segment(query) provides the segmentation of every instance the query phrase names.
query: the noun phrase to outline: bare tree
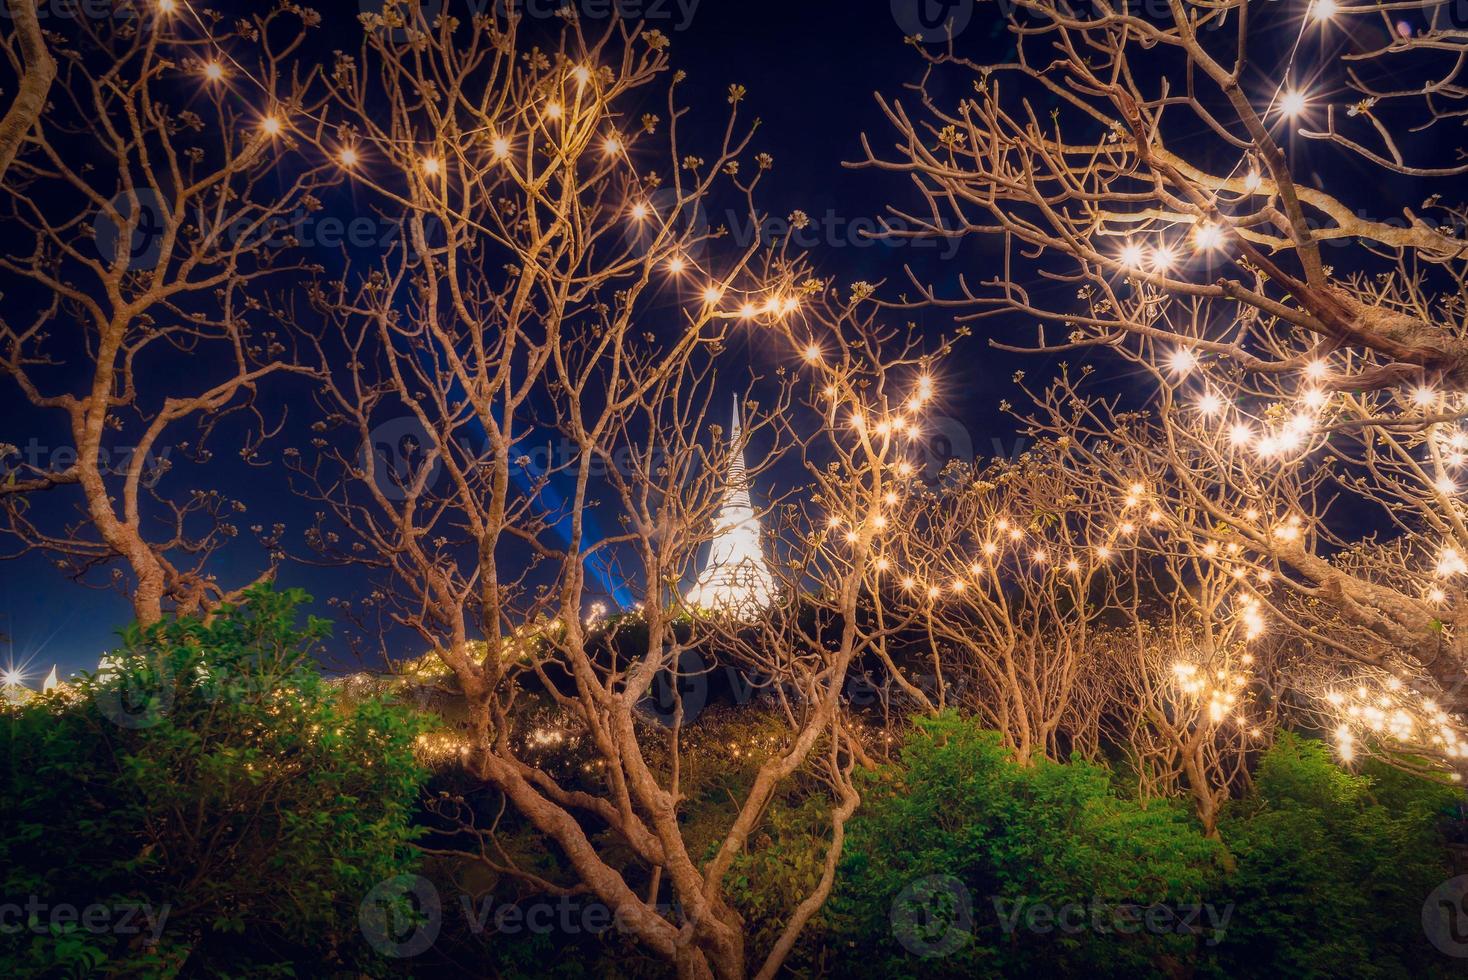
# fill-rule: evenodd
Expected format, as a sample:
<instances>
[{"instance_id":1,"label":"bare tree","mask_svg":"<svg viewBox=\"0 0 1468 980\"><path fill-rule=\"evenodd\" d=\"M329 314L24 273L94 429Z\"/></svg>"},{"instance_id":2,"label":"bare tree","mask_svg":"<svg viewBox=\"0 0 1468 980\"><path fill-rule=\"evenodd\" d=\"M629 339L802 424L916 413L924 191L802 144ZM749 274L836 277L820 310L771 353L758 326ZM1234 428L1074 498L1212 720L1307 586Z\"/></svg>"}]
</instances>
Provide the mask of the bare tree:
<instances>
[{"instance_id":1,"label":"bare tree","mask_svg":"<svg viewBox=\"0 0 1468 980\"><path fill-rule=\"evenodd\" d=\"M846 671L866 642L855 613L874 530L848 544L812 530L813 512L872 514L895 450L871 445L843 417L855 403L917 385L917 354L874 323L861 289L843 298L782 246L726 242L728 230L705 216L717 201L759 227L752 191L772 160L751 150L738 85L729 89L729 123L713 149L685 147L664 36L618 22L591 36L572 18L545 48L532 46L531 29L502 14L429 22L397 5L367 19L364 47L333 70L333 111L343 122L318 143L404 232L369 270L317 287L314 304L333 324L321 342L323 423L314 453L295 456L298 486L323 504L312 542L322 560L359 562L378 574L375 608L384 621L415 632L447 667L468 703L463 762L563 854L572 878L552 881L510 860L491 826L447 804L481 860L540 889L594 894L634 938L688 976L772 976L831 889L845 822L857 804L849 773L860 753L842 707ZM702 671L684 656L692 647L719 652L784 701L785 740L756 774L708 860L692 850L680 822L680 734L697 710L678 697L662 728L647 722L646 697L660 677L697 685ZM724 880L778 791L799 770L827 785L833 834L823 872L772 949L752 951ZM690 615L680 593L729 487L730 462L751 441L761 446L747 477L756 481L783 463L815 482L799 499L779 494L760 509L789 545L767 542L785 587L763 619L735 609ZM522 752L533 699L549 701L594 754L588 771L567 782ZM818 378L809 394L786 367L741 397L746 422L736 441L723 407L748 385L719 366L732 339L759 344ZM828 621L819 635L800 618L814 587ZM607 634L598 605L636 614ZM662 91L667 108L649 112L648 95Z\"/></svg>"},{"instance_id":2,"label":"bare tree","mask_svg":"<svg viewBox=\"0 0 1468 980\"><path fill-rule=\"evenodd\" d=\"M293 57L316 18L308 11L283 7L227 26L154 10L135 18L71 19L66 35L53 35L61 67L50 112L38 121L4 178L4 218L10 231L0 263L7 303L0 321L0 372L43 417L54 415L57 434L35 433L39 454L19 451L0 490L0 508L21 549L43 550L78 580L106 567L131 598L139 621L156 622L168 606L191 611L236 591L213 581L206 559L235 535L240 504L192 479L185 488L167 476L175 457L208 458L208 437L231 414L246 422L240 457L254 464L259 442L277 426L255 400L260 387L271 376L305 370L293 364L289 338L272 327L275 317L265 291L304 267L289 248L292 218L317 206L316 191L337 178L335 167L304 166L284 176L280 164L294 143L283 121L292 112L308 112L314 73L300 70ZM50 500L42 518L31 504L40 492L74 494L76 517L66 521Z\"/></svg>"},{"instance_id":3,"label":"bare tree","mask_svg":"<svg viewBox=\"0 0 1468 980\"><path fill-rule=\"evenodd\" d=\"M931 669L940 682L935 697L921 699L930 710L961 705L1001 733L1019 760L1066 757L1075 741L1089 735L1078 730L1077 699L1094 656L1092 645L1095 629L1109 609L1105 587L1115 548L1103 536L1116 532L1091 519L1085 471L1069 467L1063 448L1043 444L1014 461L950 465L937 488L897 497L894 520L904 533L892 536L883 553L893 606L908 612L928 640Z\"/></svg>"},{"instance_id":4,"label":"bare tree","mask_svg":"<svg viewBox=\"0 0 1468 980\"><path fill-rule=\"evenodd\" d=\"M990 238L1003 255L995 275L946 295L920 285L922 301L954 306L964 321L1018 313L1041 326L1034 342L998 345L1078 357L1094 351L1119 355L1155 393L1149 423L1129 415L1140 401L1067 381L1066 397L1096 402L1071 436L1135 440L1155 463L1159 507L1196 514L1197 541L1216 550L1233 546L1278 589L1292 591L1354 624L1358 631L1335 655L1375 671L1404 671L1436 685L1440 704L1456 712L1465 706L1464 557L1468 552L1463 500L1465 335L1463 206L1450 198L1468 168L1451 134L1461 113L1464 37L1437 3L1170 4L1144 13L1103 0L1079 8L1050 0L1019 0L1008 11L1018 53L1011 63L977 64L946 51L928 52L929 73L915 89L920 115L896 99L881 102L898 138L887 150L869 147L864 164L910 175L923 206L899 210L901 234ZM1390 569L1334 560L1342 547L1365 543L1378 533L1403 542ZM1415 187L1421 204L1390 215L1382 200ZM1357 175L1321 188L1316 174Z\"/></svg>"}]
</instances>

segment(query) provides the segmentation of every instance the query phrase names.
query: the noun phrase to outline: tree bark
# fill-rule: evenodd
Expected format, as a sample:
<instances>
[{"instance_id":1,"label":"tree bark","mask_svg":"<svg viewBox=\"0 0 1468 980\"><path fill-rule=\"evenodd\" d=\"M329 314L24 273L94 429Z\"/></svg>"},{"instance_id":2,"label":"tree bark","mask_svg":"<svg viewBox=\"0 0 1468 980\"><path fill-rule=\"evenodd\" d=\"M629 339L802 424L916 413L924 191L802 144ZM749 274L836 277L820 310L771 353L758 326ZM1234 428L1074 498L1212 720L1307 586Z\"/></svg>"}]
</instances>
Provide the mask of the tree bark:
<instances>
[{"instance_id":1,"label":"tree bark","mask_svg":"<svg viewBox=\"0 0 1468 980\"><path fill-rule=\"evenodd\" d=\"M4 178L26 136L39 120L44 110L49 89L56 76L56 65L47 49L39 23L36 0L7 0L24 63L18 90L13 103L0 122L0 181Z\"/></svg>"}]
</instances>

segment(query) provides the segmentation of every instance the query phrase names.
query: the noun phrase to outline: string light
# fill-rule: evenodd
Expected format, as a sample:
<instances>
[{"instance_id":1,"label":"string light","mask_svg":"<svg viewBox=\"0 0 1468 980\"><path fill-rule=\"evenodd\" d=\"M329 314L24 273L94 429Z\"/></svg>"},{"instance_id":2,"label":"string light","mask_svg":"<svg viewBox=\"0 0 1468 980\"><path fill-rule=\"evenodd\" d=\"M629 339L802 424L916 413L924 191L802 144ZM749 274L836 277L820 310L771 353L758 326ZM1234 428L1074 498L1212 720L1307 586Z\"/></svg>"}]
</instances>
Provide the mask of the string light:
<instances>
[{"instance_id":1,"label":"string light","mask_svg":"<svg viewBox=\"0 0 1468 980\"><path fill-rule=\"evenodd\" d=\"M547 117L553 120L559 120L563 114L563 108L559 102L550 102L546 108L546 113Z\"/></svg>"},{"instance_id":2,"label":"string light","mask_svg":"<svg viewBox=\"0 0 1468 980\"><path fill-rule=\"evenodd\" d=\"M1310 6L1310 13L1313 19L1318 22L1328 21L1340 11L1336 0L1313 0Z\"/></svg>"},{"instance_id":3,"label":"string light","mask_svg":"<svg viewBox=\"0 0 1468 980\"><path fill-rule=\"evenodd\" d=\"M632 206L630 210L630 215L634 220L641 221L647 218L650 210L646 204L639 202Z\"/></svg>"},{"instance_id":4,"label":"string light","mask_svg":"<svg viewBox=\"0 0 1468 980\"><path fill-rule=\"evenodd\" d=\"M348 147L343 149L339 155L339 162L346 167L354 167L359 161L359 156L357 150L351 147Z\"/></svg>"},{"instance_id":5,"label":"string light","mask_svg":"<svg viewBox=\"0 0 1468 980\"><path fill-rule=\"evenodd\" d=\"M204 71L206 78L212 81L220 81L224 76L224 70L221 64L216 61L209 61L205 66Z\"/></svg>"},{"instance_id":6,"label":"string light","mask_svg":"<svg viewBox=\"0 0 1468 980\"><path fill-rule=\"evenodd\" d=\"M268 136L274 137L280 134L282 127L280 120L273 115L264 117L261 122L261 130Z\"/></svg>"},{"instance_id":7,"label":"string light","mask_svg":"<svg viewBox=\"0 0 1468 980\"><path fill-rule=\"evenodd\" d=\"M606 138L604 145L604 150L609 155L619 154L622 149L622 143L616 136Z\"/></svg>"},{"instance_id":8,"label":"string light","mask_svg":"<svg viewBox=\"0 0 1468 980\"><path fill-rule=\"evenodd\" d=\"M1280 112L1286 116L1293 118L1305 112L1308 106L1307 97L1297 89L1290 89L1283 97L1280 103Z\"/></svg>"},{"instance_id":9,"label":"string light","mask_svg":"<svg viewBox=\"0 0 1468 980\"><path fill-rule=\"evenodd\" d=\"M705 302L711 305L719 302L722 298L722 291L716 286L711 285L705 288L702 295Z\"/></svg>"},{"instance_id":10,"label":"string light","mask_svg":"<svg viewBox=\"0 0 1468 980\"><path fill-rule=\"evenodd\" d=\"M436 176L441 172L442 166L441 161L435 156L428 156L423 158L420 165L424 174L430 177Z\"/></svg>"},{"instance_id":11,"label":"string light","mask_svg":"<svg viewBox=\"0 0 1468 980\"><path fill-rule=\"evenodd\" d=\"M675 275L681 274L686 269L686 261L680 256L674 256L668 261L667 266L668 271Z\"/></svg>"},{"instance_id":12,"label":"string light","mask_svg":"<svg viewBox=\"0 0 1468 980\"><path fill-rule=\"evenodd\" d=\"M1223 243L1223 230L1213 223L1206 223L1197 227L1194 233L1194 242L1196 247L1201 250L1207 250L1220 247Z\"/></svg>"},{"instance_id":13,"label":"string light","mask_svg":"<svg viewBox=\"0 0 1468 980\"><path fill-rule=\"evenodd\" d=\"M1169 358L1169 365L1174 372L1181 375L1185 375L1189 373L1197 366L1198 360L1196 356L1189 348L1179 348L1172 353Z\"/></svg>"},{"instance_id":14,"label":"string light","mask_svg":"<svg viewBox=\"0 0 1468 980\"><path fill-rule=\"evenodd\" d=\"M1221 398L1217 395L1211 392L1207 392L1200 396L1197 402L1197 407L1200 412L1205 415L1213 415L1217 414L1222 410L1223 404Z\"/></svg>"},{"instance_id":15,"label":"string light","mask_svg":"<svg viewBox=\"0 0 1468 980\"><path fill-rule=\"evenodd\" d=\"M1125 267L1133 269L1140 267L1142 263L1144 254L1141 246L1134 243L1129 243L1122 248L1120 255L1120 261Z\"/></svg>"},{"instance_id":16,"label":"string light","mask_svg":"<svg viewBox=\"0 0 1468 980\"><path fill-rule=\"evenodd\" d=\"M502 160L508 157L510 150L510 145L508 140L502 136L496 136L491 141L491 151L494 157L498 160Z\"/></svg>"}]
</instances>

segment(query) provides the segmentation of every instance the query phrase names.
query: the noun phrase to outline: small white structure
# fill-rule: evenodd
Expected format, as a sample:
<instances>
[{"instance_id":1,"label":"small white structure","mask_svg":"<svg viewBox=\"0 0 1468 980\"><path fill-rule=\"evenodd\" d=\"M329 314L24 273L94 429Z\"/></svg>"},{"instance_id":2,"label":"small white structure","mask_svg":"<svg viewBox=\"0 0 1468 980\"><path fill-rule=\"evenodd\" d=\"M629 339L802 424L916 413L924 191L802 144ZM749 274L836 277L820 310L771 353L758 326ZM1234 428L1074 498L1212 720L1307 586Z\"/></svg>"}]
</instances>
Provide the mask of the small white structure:
<instances>
[{"instance_id":1,"label":"small white structure","mask_svg":"<svg viewBox=\"0 0 1468 980\"><path fill-rule=\"evenodd\" d=\"M685 602L691 607L739 615L752 615L768 606L775 595L774 580L763 554L761 526L752 506L746 469L739 398L736 394L730 440L732 455L722 503L714 524L714 536L705 562L695 582L685 595Z\"/></svg>"}]
</instances>

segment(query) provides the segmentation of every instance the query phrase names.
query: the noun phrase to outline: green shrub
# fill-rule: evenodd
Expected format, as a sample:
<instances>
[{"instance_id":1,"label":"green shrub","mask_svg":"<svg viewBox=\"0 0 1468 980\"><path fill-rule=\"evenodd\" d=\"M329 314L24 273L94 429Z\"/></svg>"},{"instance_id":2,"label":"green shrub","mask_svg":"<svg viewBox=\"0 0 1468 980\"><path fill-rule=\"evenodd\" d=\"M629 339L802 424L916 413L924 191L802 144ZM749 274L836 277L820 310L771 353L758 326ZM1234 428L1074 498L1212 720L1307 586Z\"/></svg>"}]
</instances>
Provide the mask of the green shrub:
<instances>
[{"instance_id":1,"label":"green shrub","mask_svg":"<svg viewBox=\"0 0 1468 980\"><path fill-rule=\"evenodd\" d=\"M59 973L157 976L306 974L369 968L379 962L358 929L358 906L375 884L412 868L411 823L423 774L413 756L418 720L398 708L372 698L345 709L311 657L329 627L317 619L296 627L302 593L257 589L238 608L221 609L210 622L188 617L128 631L109 671L32 702L0 721L0 758L7 814L0 849L4 901L45 903L26 912L26 929L0 931L0 976ZM95 931L54 921L59 906L104 908L108 928ZM152 911L153 922L135 916L123 932L117 920L138 904Z\"/></svg>"},{"instance_id":2,"label":"green shrub","mask_svg":"<svg viewBox=\"0 0 1468 980\"><path fill-rule=\"evenodd\" d=\"M1420 918L1424 898L1451 874L1436 822L1440 812L1462 797L1456 790L1380 766L1367 767L1367 775L1354 775L1336 766L1323 743L1286 734L1260 761L1255 778L1257 794L1228 808L1220 829L1239 863L1227 886L1227 898L1235 907L1226 941L1217 951L1222 972L1235 976L1286 975L1298 977L1419 977L1447 965L1425 941Z\"/></svg>"},{"instance_id":3,"label":"green shrub","mask_svg":"<svg viewBox=\"0 0 1468 980\"><path fill-rule=\"evenodd\" d=\"M1133 916L1156 904L1184 912L1202 903L1221 875L1218 845L1201 837L1185 806L1164 800L1143 806L1115 795L1107 770L1086 763L1017 765L995 735L951 714L920 721L903 746L900 764L884 768L865 781L863 805L852 825L837 892L826 917L845 975L869 977L962 977L1015 975L1136 976L1168 972L1170 965L1192 956L1206 937L1191 934L1113 931L1118 920L1130 931ZM1067 915L1065 929L1048 915Z\"/></svg>"}]
</instances>

